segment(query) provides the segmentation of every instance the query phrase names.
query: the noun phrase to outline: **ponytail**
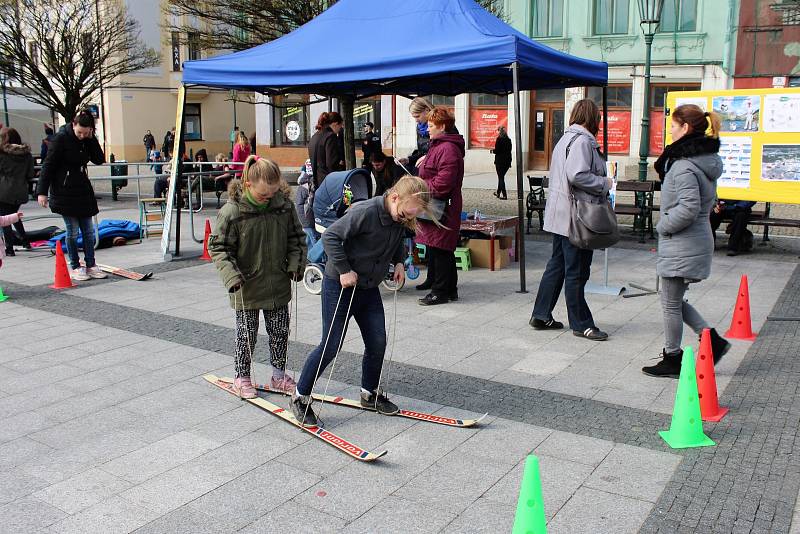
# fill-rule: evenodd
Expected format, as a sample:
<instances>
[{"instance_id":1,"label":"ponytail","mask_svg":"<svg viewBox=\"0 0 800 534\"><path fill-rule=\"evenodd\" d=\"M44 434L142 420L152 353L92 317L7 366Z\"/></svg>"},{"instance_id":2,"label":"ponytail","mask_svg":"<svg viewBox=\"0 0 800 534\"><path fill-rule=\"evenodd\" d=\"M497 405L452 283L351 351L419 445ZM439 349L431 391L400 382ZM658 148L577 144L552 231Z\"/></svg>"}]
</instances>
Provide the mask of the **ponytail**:
<instances>
[{"instance_id":1,"label":"ponytail","mask_svg":"<svg viewBox=\"0 0 800 534\"><path fill-rule=\"evenodd\" d=\"M672 113L671 118L681 125L688 124L690 133L706 134L710 129L709 137L715 138L719 138L721 123L720 116L715 112L705 112L698 106L694 104L686 104L677 107Z\"/></svg>"},{"instance_id":2,"label":"ponytail","mask_svg":"<svg viewBox=\"0 0 800 534\"><path fill-rule=\"evenodd\" d=\"M711 134L710 136L714 138L719 138L719 134L721 129L721 120L719 114L713 111L711 112L706 112L706 116L710 125Z\"/></svg>"}]
</instances>

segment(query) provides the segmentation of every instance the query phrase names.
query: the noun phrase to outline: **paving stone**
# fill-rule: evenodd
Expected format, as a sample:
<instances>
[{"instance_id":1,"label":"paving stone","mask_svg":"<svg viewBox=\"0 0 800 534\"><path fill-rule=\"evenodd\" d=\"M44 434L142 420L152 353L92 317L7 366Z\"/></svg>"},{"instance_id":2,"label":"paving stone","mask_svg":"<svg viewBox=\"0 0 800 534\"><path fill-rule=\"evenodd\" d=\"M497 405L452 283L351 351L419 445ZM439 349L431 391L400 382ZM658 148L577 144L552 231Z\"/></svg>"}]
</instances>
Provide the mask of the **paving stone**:
<instances>
[{"instance_id":1,"label":"paving stone","mask_svg":"<svg viewBox=\"0 0 800 534\"><path fill-rule=\"evenodd\" d=\"M25 412L3 418L0 422L0 443L14 440L21 437L35 432L39 430L53 426L55 423L51 420L35 412Z\"/></svg>"},{"instance_id":2,"label":"paving stone","mask_svg":"<svg viewBox=\"0 0 800 534\"><path fill-rule=\"evenodd\" d=\"M94 468L50 486L35 493L34 496L38 499L54 506L72 515L82 510L107 499L116 494L128 488L131 484L102 470Z\"/></svg>"},{"instance_id":3,"label":"paving stone","mask_svg":"<svg viewBox=\"0 0 800 534\"><path fill-rule=\"evenodd\" d=\"M345 521L340 518L306 506L301 505L294 501L289 501L264 515L239 531L242 534L272 534L282 532L289 532L293 534L326 534L340 531L345 525ZM304 521L297 521L301 516Z\"/></svg>"},{"instance_id":4,"label":"paving stone","mask_svg":"<svg viewBox=\"0 0 800 534\"><path fill-rule=\"evenodd\" d=\"M3 470L3 481L0 487L0 505L8 503L29 495L40 489L49 485L48 482L38 477L33 476L20 469Z\"/></svg>"},{"instance_id":5,"label":"paving stone","mask_svg":"<svg viewBox=\"0 0 800 534\"><path fill-rule=\"evenodd\" d=\"M550 456L556 458L595 466L599 465L612 450L613 444L603 440L556 431L548 436L535 450L534 454Z\"/></svg>"},{"instance_id":6,"label":"paving stone","mask_svg":"<svg viewBox=\"0 0 800 534\"><path fill-rule=\"evenodd\" d=\"M653 505L647 502L611 494L587 488L580 488L570 500L565 504L548 525L548 534L621 534L638 532Z\"/></svg>"},{"instance_id":7,"label":"paving stone","mask_svg":"<svg viewBox=\"0 0 800 534\"><path fill-rule=\"evenodd\" d=\"M187 505L160 517L135 530L134 534L215 534L234 531L231 526L218 521L202 511L197 510Z\"/></svg>"},{"instance_id":8,"label":"paving stone","mask_svg":"<svg viewBox=\"0 0 800 534\"><path fill-rule=\"evenodd\" d=\"M668 482L682 457L668 453L662 453L622 444L617 444L587 480L584 486L588 487L655 503L664 486Z\"/></svg>"},{"instance_id":9,"label":"paving stone","mask_svg":"<svg viewBox=\"0 0 800 534\"><path fill-rule=\"evenodd\" d=\"M67 516L63 511L39 500L31 497L26 497L7 504L0 507L0 532L16 533L33 533L58 521Z\"/></svg>"},{"instance_id":10,"label":"paving stone","mask_svg":"<svg viewBox=\"0 0 800 534\"><path fill-rule=\"evenodd\" d=\"M130 532L158 517L157 513L140 506L133 504L118 496L115 496L82 511L50 526L46 531L61 534L122 534Z\"/></svg>"},{"instance_id":11,"label":"paving stone","mask_svg":"<svg viewBox=\"0 0 800 534\"><path fill-rule=\"evenodd\" d=\"M455 515L425 504L410 501L397 497L389 496L353 522L348 524L341 532L345 534L369 534L377 532L388 534L406 534L439 532L456 518Z\"/></svg>"},{"instance_id":12,"label":"paving stone","mask_svg":"<svg viewBox=\"0 0 800 534\"><path fill-rule=\"evenodd\" d=\"M443 534L496 534L502 532L512 532L516 510L516 501L509 503L500 503L482 498L479 498L443 530Z\"/></svg>"}]
</instances>

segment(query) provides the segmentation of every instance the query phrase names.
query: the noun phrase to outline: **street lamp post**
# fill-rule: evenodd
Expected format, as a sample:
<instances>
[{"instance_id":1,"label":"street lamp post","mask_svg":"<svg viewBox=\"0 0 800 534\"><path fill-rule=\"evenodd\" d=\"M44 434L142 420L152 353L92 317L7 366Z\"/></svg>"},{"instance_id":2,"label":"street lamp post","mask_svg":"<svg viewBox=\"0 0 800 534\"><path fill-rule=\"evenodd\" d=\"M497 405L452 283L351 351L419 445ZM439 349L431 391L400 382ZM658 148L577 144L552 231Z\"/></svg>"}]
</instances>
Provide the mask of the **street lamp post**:
<instances>
[{"instance_id":1,"label":"street lamp post","mask_svg":"<svg viewBox=\"0 0 800 534\"><path fill-rule=\"evenodd\" d=\"M4 110L4 114L5 120L4 124L7 128L10 126L9 121L9 116L7 100L6 83L6 79L4 75L0 75L0 85L2 88L2 97Z\"/></svg>"},{"instance_id":2,"label":"street lamp post","mask_svg":"<svg viewBox=\"0 0 800 534\"><path fill-rule=\"evenodd\" d=\"M652 43L660 22L664 0L638 0L640 16L640 24L644 35L646 50L644 81L644 90L641 134L639 154L640 157L638 179L644 182L647 178L647 170L648 164L647 159L649 152L649 114L651 55Z\"/></svg>"}]
</instances>

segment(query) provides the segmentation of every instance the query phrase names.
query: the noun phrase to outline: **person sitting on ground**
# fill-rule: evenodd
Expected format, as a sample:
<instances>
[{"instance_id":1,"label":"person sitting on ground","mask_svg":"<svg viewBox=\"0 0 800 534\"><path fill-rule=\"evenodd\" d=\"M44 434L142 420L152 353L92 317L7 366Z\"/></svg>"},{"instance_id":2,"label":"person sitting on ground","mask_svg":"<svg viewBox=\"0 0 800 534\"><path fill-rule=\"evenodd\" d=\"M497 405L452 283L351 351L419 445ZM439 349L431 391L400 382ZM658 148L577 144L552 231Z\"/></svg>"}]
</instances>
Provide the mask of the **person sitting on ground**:
<instances>
[{"instance_id":1,"label":"person sitting on ground","mask_svg":"<svg viewBox=\"0 0 800 534\"><path fill-rule=\"evenodd\" d=\"M742 252L746 252L752 249L753 243L753 235L747 228L747 224L752 211L752 207L757 203L752 201L742 201L719 199L710 214L710 222L715 244L716 242L716 232L724 219L732 219L728 232L730 235L727 246L728 251L727 256L735 256Z\"/></svg>"},{"instance_id":2,"label":"person sitting on ground","mask_svg":"<svg viewBox=\"0 0 800 534\"><path fill-rule=\"evenodd\" d=\"M395 184L399 178L405 174L401 167L396 165L393 159L388 157L380 150L371 154L370 161L375 182L375 196L381 196Z\"/></svg>"}]
</instances>

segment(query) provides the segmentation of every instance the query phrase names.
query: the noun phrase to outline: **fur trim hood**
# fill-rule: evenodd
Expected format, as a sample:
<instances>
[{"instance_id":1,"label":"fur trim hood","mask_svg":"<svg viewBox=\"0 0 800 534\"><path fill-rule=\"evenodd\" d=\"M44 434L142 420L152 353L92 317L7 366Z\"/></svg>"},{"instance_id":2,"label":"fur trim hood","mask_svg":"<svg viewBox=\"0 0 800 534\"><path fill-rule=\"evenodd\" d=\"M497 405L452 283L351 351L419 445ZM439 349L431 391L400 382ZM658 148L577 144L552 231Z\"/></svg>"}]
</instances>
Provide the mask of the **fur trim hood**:
<instances>
[{"instance_id":1,"label":"fur trim hood","mask_svg":"<svg viewBox=\"0 0 800 534\"><path fill-rule=\"evenodd\" d=\"M688 135L673 143L665 147L664 151L655 162L654 167L659 176L662 181L672 163L676 160L681 159L692 159L694 162L698 157L718 153L720 148L720 139L703 135ZM702 169L709 176L714 173L711 169ZM698 158L702 160L706 158Z\"/></svg>"},{"instance_id":2,"label":"fur trim hood","mask_svg":"<svg viewBox=\"0 0 800 534\"><path fill-rule=\"evenodd\" d=\"M0 145L0 152L12 156L26 156L31 154L31 150L29 145L25 144L17 145L19 144L6 144L4 145Z\"/></svg>"}]
</instances>

